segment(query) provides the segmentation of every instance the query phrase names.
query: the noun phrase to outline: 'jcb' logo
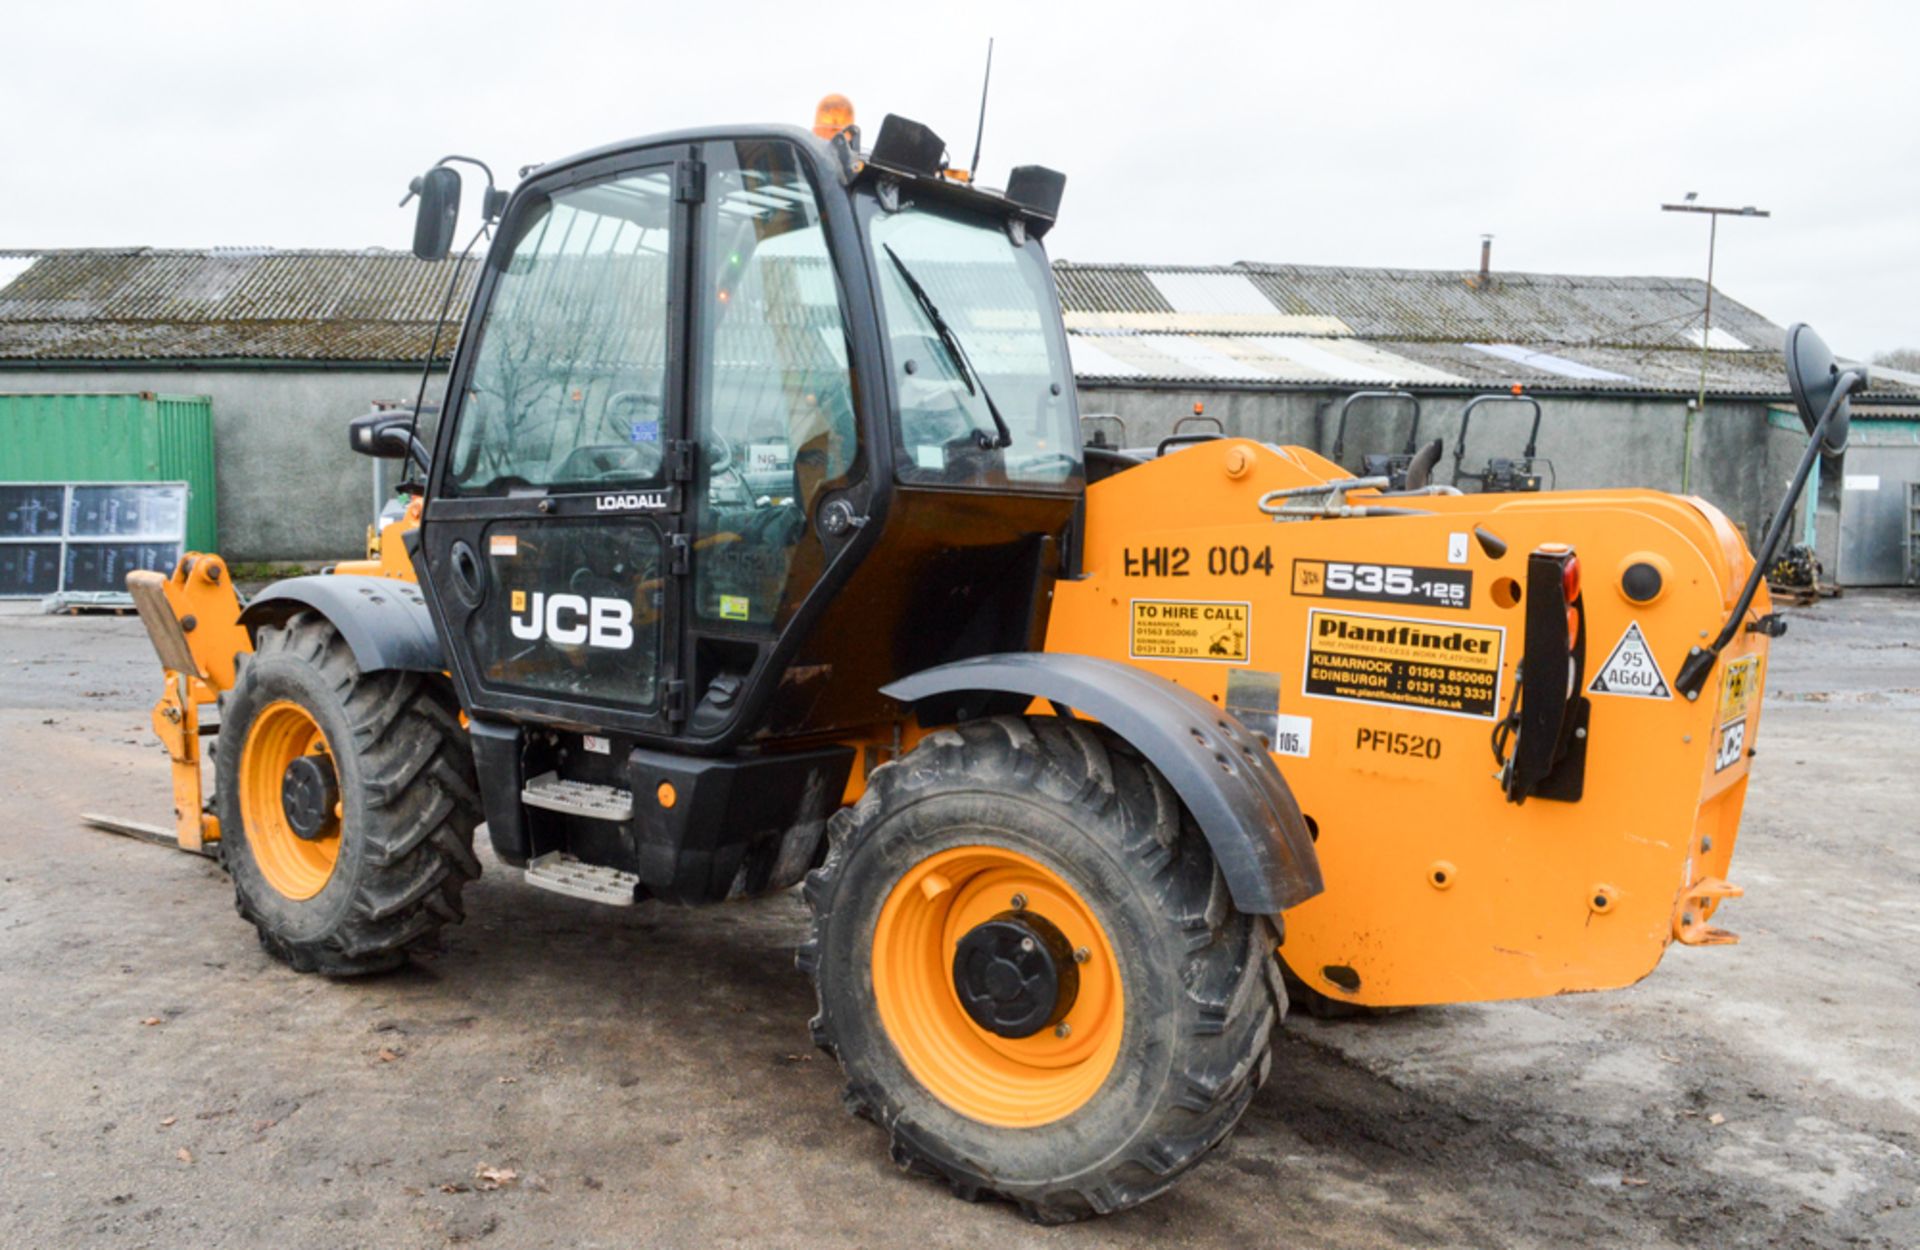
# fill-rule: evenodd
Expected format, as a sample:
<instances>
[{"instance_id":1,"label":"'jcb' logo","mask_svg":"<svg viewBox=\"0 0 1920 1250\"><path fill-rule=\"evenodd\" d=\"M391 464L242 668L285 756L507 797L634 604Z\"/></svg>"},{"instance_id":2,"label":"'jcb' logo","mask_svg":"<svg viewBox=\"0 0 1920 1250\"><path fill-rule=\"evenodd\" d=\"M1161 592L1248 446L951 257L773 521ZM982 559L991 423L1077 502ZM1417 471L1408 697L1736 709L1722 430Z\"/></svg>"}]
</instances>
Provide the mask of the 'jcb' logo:
<instances>
[{"instance_id":1,"label":"'jcb' logo","mask_svg":"<svg viewBox=\"0 0 1920 1250\"><path fill-rule=\"evenodd\" d=\"M534 592L530 597L519 590L512 594L514 614L510 616L511 631L516 638L529 641L544 638L556 644L626 650L633 644L632 605L620 599Z\"/></svg>"}]
</instances>

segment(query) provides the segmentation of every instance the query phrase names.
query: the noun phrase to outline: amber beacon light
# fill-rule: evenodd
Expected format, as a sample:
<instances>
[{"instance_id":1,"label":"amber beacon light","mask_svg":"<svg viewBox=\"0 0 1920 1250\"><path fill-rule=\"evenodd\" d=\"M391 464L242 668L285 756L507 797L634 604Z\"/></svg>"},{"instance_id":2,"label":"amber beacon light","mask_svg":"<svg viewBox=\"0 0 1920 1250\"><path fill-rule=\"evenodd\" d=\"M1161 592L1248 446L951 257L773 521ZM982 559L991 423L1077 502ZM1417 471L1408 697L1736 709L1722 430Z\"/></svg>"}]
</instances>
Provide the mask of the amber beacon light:
<instances>
[{"instance_id":1,"label":"amber beacon light","mask_svg":"<svg viewBox=\"0 0 1920 1250\"><path fill-rule=\"evenodd\" d=\"M812 129L814 134L824 140L830 140L855 123L854 106L846 96L836 93L830 93L822 98L817 105Z\"/></svg>"}]
</instances>

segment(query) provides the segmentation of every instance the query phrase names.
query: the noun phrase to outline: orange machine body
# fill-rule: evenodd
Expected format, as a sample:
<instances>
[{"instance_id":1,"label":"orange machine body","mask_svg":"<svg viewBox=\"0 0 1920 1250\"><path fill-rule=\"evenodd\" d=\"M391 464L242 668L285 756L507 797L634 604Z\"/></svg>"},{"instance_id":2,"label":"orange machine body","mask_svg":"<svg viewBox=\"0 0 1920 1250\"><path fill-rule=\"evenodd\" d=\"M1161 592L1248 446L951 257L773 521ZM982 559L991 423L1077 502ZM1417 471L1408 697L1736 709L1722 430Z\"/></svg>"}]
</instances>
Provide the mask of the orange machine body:
<instances>
[{"instance_id":1,"label":"orange machine body","mask_svg":"<svg viewBox=\"0 0 1920 1250\"><path fill-rule=\"evenodd\" d=\"M1705 923L1721 899L1739 892L1725 883L1757 732L1767 637L1743 629L1692 702L1672 687L1682 659L1722 625L1752 561L1727 518L1705 502L1641 490L1385 498L1359 491L1351 503L1402 506L1420 514L1276 520L1258 506L1266 493L1350 476L1315 453L1234 439L1198 444L1095 484L1088 491L1084 579L1057 585L1046 647L1137 663L1224 706L1270 737L1280 767L1313 825L1327 889L1285 916L1284 960L1302 981L1332 998L1373 1007L1523 997L1625 986L1650 972L1670 942L1732 941ZM1509 699L1526 632L1520 599L1529 552L1548 544L1571 545L1583 570L1589 717L1584 791L1579 801L1508 801L1498 780L1491 733ZM1639 561L1662 572L1661 593L1645 603L1628 598L1621 574ZM1398 649L1365 638L1412 638ZM1769 611L1764 589L1751 613Z\"/></svg>"}]
</instances>

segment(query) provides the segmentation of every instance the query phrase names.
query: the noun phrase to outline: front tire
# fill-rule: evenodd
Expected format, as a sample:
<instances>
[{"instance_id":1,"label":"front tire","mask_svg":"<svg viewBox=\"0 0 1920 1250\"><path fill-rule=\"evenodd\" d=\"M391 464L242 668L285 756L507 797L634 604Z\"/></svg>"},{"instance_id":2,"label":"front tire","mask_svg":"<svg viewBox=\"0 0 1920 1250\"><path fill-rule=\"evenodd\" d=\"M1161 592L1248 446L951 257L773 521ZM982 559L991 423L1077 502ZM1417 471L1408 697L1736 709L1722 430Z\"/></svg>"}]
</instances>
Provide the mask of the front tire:
<instances>
[{"instance_id":1,"label":"front tire","mask_svg":"<svg viewBox=\"0 0 1920 1250\"><path fill-rule=\"evenodd\" d=\"M1270 1035L1284 1008L1269 922L1235 912L1204 839L1152 765L1093 726L1067 719L1002 717L935 732L898 761L874 771L861 801L833 818L829 858L806 882L814 930L798 961L816 983L815 1041L839 1059L849 1079L848 1105L886 1128L897 1164L945 1179L960 1197L1008 1199L1038 1222L1057 1223L1134 1206L1165 1190L1232 1130L1268 1071ZM1014 947L998 947L1016 964L1037 948L1020 933L1044 933L1036 947L1072 953L1031 967L1031 981L1055 996L1033 1006L1011 970L990 985L967 961L989 931L1013 934ZM1020 1036L978 1006L991 988L1007 1015L1045 1024Z\"/></svg>"},{"instance_id":2,"label":"front tire","mask_svg":"<svg viewBox=\"0 0 1920 1250\"><path fill-rule=\"evenodd\" d=\"M391 671L363 673L336 629L319 614L302 611L282 625L259 628L254 655L244 658L233 688L222 699L216 770L221 855L235 886L237 911L257 928L262 947L297 970L339 976L373 973L397 967L447 923L462 919L461 890L481 869L471 844L480 813L472 759L453 699L436 675Z\"/></svg>"}]
</instances>

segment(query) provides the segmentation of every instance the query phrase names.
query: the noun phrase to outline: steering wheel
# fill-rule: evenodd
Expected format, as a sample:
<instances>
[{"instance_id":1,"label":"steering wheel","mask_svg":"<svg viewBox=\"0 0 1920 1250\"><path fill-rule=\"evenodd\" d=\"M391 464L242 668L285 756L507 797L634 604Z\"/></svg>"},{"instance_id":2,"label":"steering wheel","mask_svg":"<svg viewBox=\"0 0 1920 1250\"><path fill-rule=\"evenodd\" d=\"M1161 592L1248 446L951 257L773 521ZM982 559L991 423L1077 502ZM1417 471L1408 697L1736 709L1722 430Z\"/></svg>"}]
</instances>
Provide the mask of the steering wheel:
<instances>
[{"instance_id":1,"label":"steering wheel","mask_svg":"<svg viewBox=\"0 0 1920 1250\"><path fill-rule=\"evenodd\" d=\"M655 476L660 466L662 457L660 445L656 443L605 443L581 445L570 452L555 471L554 480L561 482L616 478L623 479L646 479Z\"/></svg>"}]
</instances>

